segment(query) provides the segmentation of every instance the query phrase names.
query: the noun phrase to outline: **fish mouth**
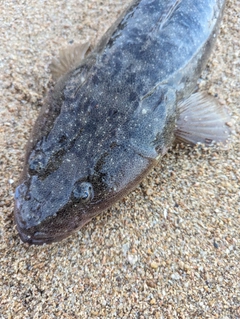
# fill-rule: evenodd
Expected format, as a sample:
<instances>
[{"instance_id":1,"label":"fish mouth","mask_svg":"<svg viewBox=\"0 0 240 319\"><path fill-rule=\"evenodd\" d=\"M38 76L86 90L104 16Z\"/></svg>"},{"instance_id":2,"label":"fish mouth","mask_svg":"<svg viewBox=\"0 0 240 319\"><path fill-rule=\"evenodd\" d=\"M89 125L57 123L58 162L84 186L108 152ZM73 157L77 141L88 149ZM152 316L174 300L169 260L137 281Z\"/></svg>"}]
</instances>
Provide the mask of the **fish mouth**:
<instances>
[{"instance_id":1,"label":"fish mouth","mask_svg":"<svg viewBox=\"0 0 240 319\"><path fill-rule=\"evenodd\" d=\"M69 232L67 232L59 234L55 233L51 235L51 233L42 231L43 230L39 230L38 226L26 227L26 223L22 220L21 216L21 212L18 208L18 204L16 203L15 202L14 216L14 220L16 227L17 230L22 241L22 242L27 243L30 245L37 245L50 244L54 242L57 242L69 236Z\"/></svg>"},{"instance_id":2,"label":"fish mouth","mask_svg":"<svg viewBox=\"0 0 240 319\"><path fill-rule=\"evenodd\" d=\"M43 233L36 233L33 235L28 235L24 233L18 229L20 238L24 243L28 243L30 245L38 245L51 244L55 242L57 242L63 239L68 236L62 237L64 236L54 237L50 237Z\"/></svg>"},{"instance_id":3,"label":"fish mouth","mask_svg":"<svg viewBox=\"0 0 240 319\"><path fill-rule=\"evenodd\" d=\"M30 231L29 233L27 229L21 227L16 219L15 217L15 222L17 230L22 241L22 242L27 243L30 245L37 245L50 244L54 242L57 242L65 238L70 235L68 233L56 236L57 235L52 236L46 233L38 231L31 233Z\"/></svg>"},{"instance_id":4,"label":"fish mouth","mask_svg":"<svg viewBox=\"0 0 240 319\"><path fill-rule=\"evenodd\" d=\"M37 217L42 215L41 206L34 211L34 218L28 218L28 212L31 211L34 205L29 206L25 198L26 197L28 188L27 189L26 183L23 183L16 188L15 196L14 219L15 225L20 237L23 243L27 243L30 245L37 245L50 244L54 242L57 242L69 236L71 232L68 230L60 233L56 228L52 229L46 225L47 223Z\"/></svg>"},{"instance_id":5,"label":"fish mouth","mask_svg":"<svg viewBox=\"0 0 240 319\"><path fill-rule=\"evenodd\" d=\"M41 245L49 243L49 244L53 242L54 240L54 238L44 237L45 234L41 234L40 236L36 233L37 234L30 235L24 232L24 230L20 228L18 224L16 224L16 227L18 231L20 237L22 241L22 242L27 243L30 245Z\"/></svg>"}]
</instances>

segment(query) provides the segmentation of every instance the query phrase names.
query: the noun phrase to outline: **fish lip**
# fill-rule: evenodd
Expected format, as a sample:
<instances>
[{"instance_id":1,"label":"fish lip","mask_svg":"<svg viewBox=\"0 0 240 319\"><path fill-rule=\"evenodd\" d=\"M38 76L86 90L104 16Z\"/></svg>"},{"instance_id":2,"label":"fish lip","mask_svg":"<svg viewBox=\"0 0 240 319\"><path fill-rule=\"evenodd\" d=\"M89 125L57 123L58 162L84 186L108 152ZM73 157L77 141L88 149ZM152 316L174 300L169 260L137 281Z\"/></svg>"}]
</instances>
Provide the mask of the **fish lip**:
<instances>
[{"instance_id":1,"label":"fish lip","mask_svg":"<svg viewBox=\"0 0 240 319\"><path fill-rule=\"evenodd\" d=\"M22 194L20 191L20 188L25 186L25 183L21 183L16 189L15 193L14 222L16 226L16 228L23 243L27 243L30 245L37 245L50 244L61 240L68 236L69 236L69 232L64 233L62 234L58 234L52 235L45 232L37 229L37 225L33 226L27 226L27 223L22 216L21 212L22 208L22 203L24 202L22 198L25 194L22 190Z\"/></svg>"},{"instance_id":2,"label":"fish lip","mask_svg":"<svg viewBox=\"0 0 240 319\"><path fill-rule=\"evenodd\" d=\"M25 229L21 228L17 222L16 223L16 227L20 237L21 241L30 245L39 245L50 244L54 242L57 242L63 239L69 235L70 234L66 234L59 236L50 236L44 233L36 232L32 234L27 234Z\"/></svg>"},{"instance_id":3,"label":"fish lip","mask_svg":"<svg viewBox=\"0 0 240 319\"><path fill-rule=\"evenodd\" d=\"M37 245L50 244L54 242L57 242L63 239L68 236L69 236L69 233L67 232L63 234L56 236L52 236L48 234L43 232L37 231L31 233L27 228L21 226L21 221L17 219L19 218L17 216L15 213L15 220L16 228L23 243L27 243L30 245Z\"/></svg>"},{"instance_id":4,"label":"fish lip","mask_svg":"<svg viewBox=\"0 0 240 319\"><path fill-rule=\"evenodd\" d=\"M32 230L25 227L24 226L24 222L22 222L20 212L16 202L15 206L14 215L14 220L16 227L17 230L22 241L22 242L27 243L30 245L37 245L50 244L54 242L61 241L59 240L63 239L69 235L68 233L59 235L57 236L52 236L46 233Z\"/></svg>"}]
</instances>

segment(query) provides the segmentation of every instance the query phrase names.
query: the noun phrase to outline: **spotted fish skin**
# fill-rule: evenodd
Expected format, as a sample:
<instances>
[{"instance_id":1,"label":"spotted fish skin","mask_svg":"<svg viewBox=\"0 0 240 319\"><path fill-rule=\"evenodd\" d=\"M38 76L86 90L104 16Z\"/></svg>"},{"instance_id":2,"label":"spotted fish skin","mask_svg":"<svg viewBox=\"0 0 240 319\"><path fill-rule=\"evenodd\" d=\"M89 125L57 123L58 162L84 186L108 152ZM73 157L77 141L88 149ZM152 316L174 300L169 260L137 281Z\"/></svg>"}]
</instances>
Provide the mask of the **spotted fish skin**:
<instances>
[{"instance_id":1,"label":"spotted fish skin","mask_svg":"<svg viewBox=\"0 0 240 319\"><path fill-rule=\"evenodd\" d=\"M188 97L195 88L200 74L206 63L215 40L224 7L225 0L135 0L102 38L96 47L82 62L79 66L60 78L54 88L50 91L35 125L27 147L24 169L15 196L15 221L22 240L31 244L51 243L66 237L113 204L138 184L173 142L175 125L177 116L177 104Z\"/></svg>"}]
</instances>

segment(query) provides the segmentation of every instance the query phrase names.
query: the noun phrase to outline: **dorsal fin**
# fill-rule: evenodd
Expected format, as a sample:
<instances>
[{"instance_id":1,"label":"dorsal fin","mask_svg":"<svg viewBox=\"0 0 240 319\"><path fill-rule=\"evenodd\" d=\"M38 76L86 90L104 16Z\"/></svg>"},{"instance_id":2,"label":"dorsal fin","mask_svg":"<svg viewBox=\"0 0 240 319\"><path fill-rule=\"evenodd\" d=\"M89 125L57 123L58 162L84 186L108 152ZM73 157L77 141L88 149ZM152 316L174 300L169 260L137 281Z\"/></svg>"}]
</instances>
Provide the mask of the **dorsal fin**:
<instances>
[{"instance_id":1,"label":"dorsal fin","mask_svg":"<svg viewBox=\"0 0 240 319\"><path fill-rule=\"evenodd\" d=\"M53 58L53 59L49 67L52 74L52 77L54 81L58 80L60 77L72 70L76 68L81 62L91 51L91 47L90 43L86 42L88 43L72 45L66 48L60 50L59 54L59 58Z\"/></svg>"}]
</instances>

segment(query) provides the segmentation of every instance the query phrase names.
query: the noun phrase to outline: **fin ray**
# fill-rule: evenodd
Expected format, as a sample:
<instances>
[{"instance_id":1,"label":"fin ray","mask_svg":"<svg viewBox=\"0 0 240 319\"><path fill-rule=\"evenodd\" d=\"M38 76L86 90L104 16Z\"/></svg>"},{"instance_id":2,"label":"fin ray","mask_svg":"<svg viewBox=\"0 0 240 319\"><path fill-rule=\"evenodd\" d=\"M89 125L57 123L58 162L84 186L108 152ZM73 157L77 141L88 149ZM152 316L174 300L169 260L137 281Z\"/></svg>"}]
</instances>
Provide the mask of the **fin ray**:
<instances>
[{"instance_id":1,"label":"fin ray","mask_svg":"<svg viewBox=\"0 0 240 319\"><path fill-rule=\"evenodd\" d=\"M178 104L179 113L179 117L177 121L177 127L175 131L176 139L176 143L183 142L192 145L199 143L204 143L205 145L209 145L213 143L221 143L225 144L227 141L231 132L229 123L230 121L230 116L224 107L221 106L214 97L202 92L198 92L193 94L187 99L182 102Z\"/></svg>"},{"instance_id":2,"label":"fin ray","mask_svg":"<svg viewBox=\"0 0 240 319\"><path fill-rule=\"evenodd\" d=\"M58 80L63 75L77 67L81 62L91 51L91 47L90 43L86 42L88 43L78 44L72 45L68 47L61 50L60 50L59 54L59 58L54 58L49 66L54 81Z\"/></svg>"}]
</instances>

